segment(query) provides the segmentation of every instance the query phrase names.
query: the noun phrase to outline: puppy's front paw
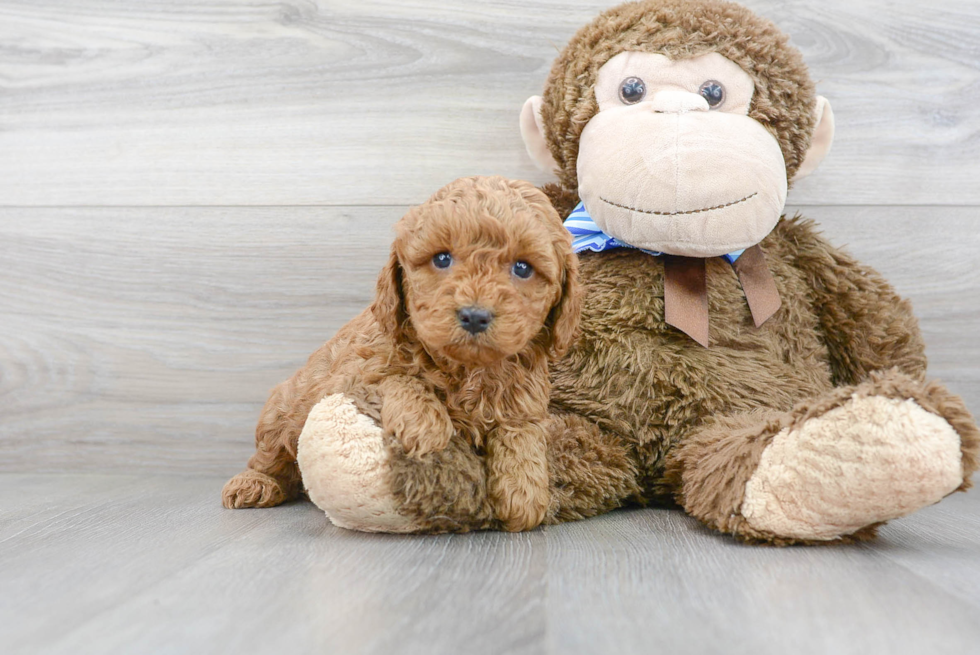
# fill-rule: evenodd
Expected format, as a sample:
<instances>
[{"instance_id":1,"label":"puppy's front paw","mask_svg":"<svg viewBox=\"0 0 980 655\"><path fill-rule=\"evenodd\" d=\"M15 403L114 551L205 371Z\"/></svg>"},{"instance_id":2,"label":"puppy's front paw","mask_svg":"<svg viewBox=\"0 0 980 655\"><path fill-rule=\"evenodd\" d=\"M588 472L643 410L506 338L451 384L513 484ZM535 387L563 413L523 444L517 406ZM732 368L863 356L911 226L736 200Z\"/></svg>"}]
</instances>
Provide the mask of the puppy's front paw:
<instances>
[{"instance_id":1,"label":"puppy's front paw","mask_svg":"<svg viewBox=\"0 0 980 655\"><path fill-rule=\"evenodd\" d=\"M490 486L491 502L497 518L501 521L503 528L508 531L515 532L533 529L543 522L549 505L549 495L546 489L518 485L514 479L501 479L491 482Z\"/></svg>"},{"instance_id":2,"label":"puppy's front paw","mask_svg":"<svg viewBox=\"0 0 980 655\"><path fill-rule=\"evenodd\" d=\"M386 402L382 409L382 427L396 436L404 447L407 454L417 457L444 449L448 444L454 433L454 427L444 406L436 403L424 403L413 406L401 405Z\"/></svg>"},{"instance_id":3,"label":"puppy's front paw","mask_svg":"<svg viewBox=\"0 0 980 655\"><path fill-rule=\"evenodd\" d=\"M454 428L446 407L426 384L418 379L402 375L393 375L382 380L379 387L382 399L381 413L381 425L384 430L394 435L403 445L407 454L417 457L443 449L447 446L454 432Z\"/></svg>"}]
</instances>

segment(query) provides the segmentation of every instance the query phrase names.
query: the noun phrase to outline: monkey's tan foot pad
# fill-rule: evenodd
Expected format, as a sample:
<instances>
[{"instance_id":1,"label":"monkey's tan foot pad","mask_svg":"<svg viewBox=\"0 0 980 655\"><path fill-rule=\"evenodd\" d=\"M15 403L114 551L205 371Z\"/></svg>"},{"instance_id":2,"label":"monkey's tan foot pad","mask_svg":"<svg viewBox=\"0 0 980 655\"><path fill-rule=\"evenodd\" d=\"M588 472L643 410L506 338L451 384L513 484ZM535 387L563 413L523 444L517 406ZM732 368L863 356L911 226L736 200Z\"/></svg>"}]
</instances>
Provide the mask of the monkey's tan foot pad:
<instances>
[{"instance_id":1,"label":"monkey's tan foot pad","mask_svg":"<svg viewBox=\"0 0 980 655\"><path fill-rule=\"evenodd\" d=\"M763 453L758 467L747 483L740 513L753 528L776 536L812 540L829 540L853 533L866 526L903 516L936 502L959 488L964 478L959 435L945 419L922 408L913 401L874 396L854 397L834 409L778 433Z\"/></svg>"},{"instance_id":2,"label":"monkey's tan foot pad","mask_svg":"<svg viewBox=\"0 0 980 655\"><path fill-rule=\"evenodd\" d=\"M371 418L359 413L353 402L342 394L335 394L322 399L310 412L299 439L297 457L304 485L312 501L325 512L334 525L348 529L372 532L412 532L417 529L413 521L398 512L398 501L391 490L389 457L381 429Z\"/></svg>"}]
</instances>

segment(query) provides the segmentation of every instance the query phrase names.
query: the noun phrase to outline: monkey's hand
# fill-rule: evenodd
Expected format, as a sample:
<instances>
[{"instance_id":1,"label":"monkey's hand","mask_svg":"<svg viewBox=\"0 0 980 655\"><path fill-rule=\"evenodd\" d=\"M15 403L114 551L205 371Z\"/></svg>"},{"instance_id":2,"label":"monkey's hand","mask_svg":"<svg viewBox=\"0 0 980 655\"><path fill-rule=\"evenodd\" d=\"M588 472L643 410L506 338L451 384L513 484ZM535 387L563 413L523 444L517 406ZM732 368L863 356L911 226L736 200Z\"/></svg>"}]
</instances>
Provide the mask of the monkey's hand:
<instances>
[{"instance_id":1,"label":"monkey's hand","mask_svg":"<svg viewBox=\"0 0 980 655\"><path fill-rule=\"evenodd\" d=\"M454 428L445 405L418 379L401 375L396 375L384 379L379 385L382 398L381 415L381 427L387 432L394 434L400 441L409 455L419 457L428 453L444 449L454 433Z\"/></svg>"}]
</instances>

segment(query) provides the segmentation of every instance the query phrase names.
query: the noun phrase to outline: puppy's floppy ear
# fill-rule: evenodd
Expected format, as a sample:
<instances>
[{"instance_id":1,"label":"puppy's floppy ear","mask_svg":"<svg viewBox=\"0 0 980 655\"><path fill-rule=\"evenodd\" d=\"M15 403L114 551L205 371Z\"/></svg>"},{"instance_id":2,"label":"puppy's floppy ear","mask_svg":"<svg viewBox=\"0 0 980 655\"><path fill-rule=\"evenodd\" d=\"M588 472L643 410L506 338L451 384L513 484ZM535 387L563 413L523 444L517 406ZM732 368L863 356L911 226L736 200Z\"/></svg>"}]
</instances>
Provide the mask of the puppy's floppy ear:
<instances>
[{"instance_id":1,"label":"puppy's floppy ear","mask_svg":"<svg viewBox=\"0 0 980 655\"><path fill-rule=\"evenodd\" d=\"M545 324L549 330L548 347L550 355L556 359L562 356L570 348L577 336L582 304L583 293L578 278L578 257L567 246L558 250L562 257L562 284L561 295L549 314Z\"/></svg>"},{"instance_id":2,"label":"puppy's floppy ear","mask_svg":"<svg viewBox=\"0 0 980 655\"><path fill-rule=\"evenodd\" d=\"M388 262L378 277L376 298L372 305L371 310L383 333L396 341L400 340L402 333L402 325L407 318L407 313L402 285L403 272L394 245Z\"/></svg>"}]
</instances>

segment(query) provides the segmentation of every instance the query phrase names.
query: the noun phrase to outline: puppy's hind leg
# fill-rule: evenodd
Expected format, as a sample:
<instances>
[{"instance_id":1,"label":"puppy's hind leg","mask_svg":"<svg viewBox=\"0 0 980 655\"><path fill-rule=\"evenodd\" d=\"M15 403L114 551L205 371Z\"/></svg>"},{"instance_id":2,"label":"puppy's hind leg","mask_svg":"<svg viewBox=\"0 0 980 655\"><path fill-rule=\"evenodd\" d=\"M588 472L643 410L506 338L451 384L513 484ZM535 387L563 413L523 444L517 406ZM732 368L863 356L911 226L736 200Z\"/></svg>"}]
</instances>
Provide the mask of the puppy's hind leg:
<instances>
[{"instance_id":1,"label":"puppy's hind leg","mask_svg":"<svg viewBox=\"0 0 980 655\"><path fill-rule=\"evenodd\" d=\"M296 394L296 376L275 387L262 411L256 429L256 451L248 461L247 469L230 479L222 489L222 503L226 508L235 509L258 507L272 507L299 497L302 491L299 471L296 461L296 444L309 408L303 407Z\"/></svg>"}]
</instances>

